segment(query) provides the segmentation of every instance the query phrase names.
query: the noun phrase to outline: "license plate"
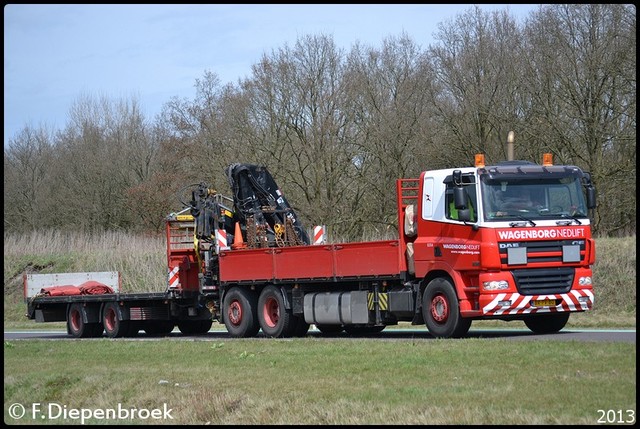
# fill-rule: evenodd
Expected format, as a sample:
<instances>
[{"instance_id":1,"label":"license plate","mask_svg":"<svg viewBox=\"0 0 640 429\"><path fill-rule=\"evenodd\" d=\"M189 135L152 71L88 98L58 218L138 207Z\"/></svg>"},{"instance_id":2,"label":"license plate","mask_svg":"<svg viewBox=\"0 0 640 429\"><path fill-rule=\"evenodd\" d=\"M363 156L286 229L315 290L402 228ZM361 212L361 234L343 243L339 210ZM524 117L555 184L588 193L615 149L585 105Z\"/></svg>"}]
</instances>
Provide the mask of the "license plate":
<instances>
[{"instance_id":1,"label":"license plate","mask_svg":"<svg viewBox=\"0 0 640 429\"><path fill-rule=\"evenodd\" d=\"M548 299L546 300L535 300L533 301L533 305L537 307L549 307L556 306L556 300Z\"/></svg>"}]
</instances>

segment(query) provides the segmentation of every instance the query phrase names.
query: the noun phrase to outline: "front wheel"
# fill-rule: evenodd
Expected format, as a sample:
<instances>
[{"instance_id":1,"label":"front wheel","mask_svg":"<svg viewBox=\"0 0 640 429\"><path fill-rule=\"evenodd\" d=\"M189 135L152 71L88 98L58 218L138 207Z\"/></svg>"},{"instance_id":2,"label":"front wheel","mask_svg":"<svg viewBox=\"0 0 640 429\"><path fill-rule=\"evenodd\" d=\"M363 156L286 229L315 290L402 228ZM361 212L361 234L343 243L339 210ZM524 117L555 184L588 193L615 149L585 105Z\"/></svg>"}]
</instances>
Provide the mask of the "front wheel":
<instances>
[{"instance_id":1,"label":"front wheel","mask_svg":"<svg viewBox=\"0 0 640 429\"><path fill-rule=\"evenodd\" d=\"M423 294L422 311L426 326L431 334L437 338L458 338L466 335L471 325L471 319L462 318L460 314L460 310L456 293L454 287L448 279L442 278L434 278L427 286Z\"/></svg>"},{"instance_id":2,"label":"front wheel","mask_svg":"<svg viewBox=\"0 0 640 429\"><path fill-rule=\"evenodd\" d=\"M533 333L540 334L549 334L558 332L564 328L570 317L570 313L552 313L554 314L538 315L529 317L524 319L525 324Z\"/></svg>"},{"instance_id":3,"label":"front wheel","mask_svg":"<svg viewBox=\"0 0 640 429\"><path fill-rule=\"evenodd\" d=\"M227 292L224 299L223 310L223 317L225 326L227 330L232 337L252 337L256 335L260 329L257 314L257 300L254 293L246 289L239 287L234 287Z\"/></svg>"}]
</instances>

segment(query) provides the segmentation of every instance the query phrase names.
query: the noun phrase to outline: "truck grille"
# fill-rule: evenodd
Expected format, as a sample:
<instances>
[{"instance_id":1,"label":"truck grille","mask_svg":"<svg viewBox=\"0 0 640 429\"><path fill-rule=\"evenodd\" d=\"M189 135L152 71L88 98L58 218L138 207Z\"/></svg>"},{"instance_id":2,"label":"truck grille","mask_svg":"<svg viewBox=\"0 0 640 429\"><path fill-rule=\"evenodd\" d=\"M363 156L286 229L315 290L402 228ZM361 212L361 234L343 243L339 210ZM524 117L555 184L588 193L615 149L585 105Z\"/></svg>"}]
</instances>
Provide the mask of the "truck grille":
<instances>
[{"instance_id":1,"label":"truck grille","mask_svg":"<svg viewBox=\"0 0 640 429\"><path fill-rule=\"evenodd\" d=\"M566 293L571 289L575 272L574 268L562 268L526 269L513 270L512 273L519 293L523 295L556 294L561 293Z\"/></svg>"},{"instance_id":2,"label":"truck grille","mask_svg":"<svg viewBox=\"0 0 640 429\"><path fill-rule=\"evenodd\" d=\"M511 242L498 242L502 265L507 263L507 254L508 248L513 247L521 248L525 247L527 250L527 263L547 263L554 262L563 263L563 246L575 245L580 245L580 256L581 262L584 262L585 254L585 240L554 240L552 241L533 241Z\"/></svg>"}]
</instances>

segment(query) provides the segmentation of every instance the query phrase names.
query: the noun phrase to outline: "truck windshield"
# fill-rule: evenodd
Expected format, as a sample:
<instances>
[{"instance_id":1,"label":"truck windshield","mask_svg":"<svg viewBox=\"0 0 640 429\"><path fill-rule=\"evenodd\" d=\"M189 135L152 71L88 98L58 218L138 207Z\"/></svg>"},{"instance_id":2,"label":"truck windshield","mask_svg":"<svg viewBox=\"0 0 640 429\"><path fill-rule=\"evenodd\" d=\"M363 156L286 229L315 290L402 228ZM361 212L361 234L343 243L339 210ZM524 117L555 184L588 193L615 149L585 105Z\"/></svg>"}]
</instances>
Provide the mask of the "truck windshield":
<instances>
[{"instance_id":1,"label":"truck windshield","mask_svg":"<svg viewBox=\"0 0 640 429\"><path fill-rule=\"evenodd\" d=\"M521 177L504 177L498 178L480 177L480 189L483 201L485 221L493 221L519 219L523 217L527 219L574 218L587 218L587 212L584 194L579 177L574 176L565 177L525 179Z\"/></svg>"}]
</instances>

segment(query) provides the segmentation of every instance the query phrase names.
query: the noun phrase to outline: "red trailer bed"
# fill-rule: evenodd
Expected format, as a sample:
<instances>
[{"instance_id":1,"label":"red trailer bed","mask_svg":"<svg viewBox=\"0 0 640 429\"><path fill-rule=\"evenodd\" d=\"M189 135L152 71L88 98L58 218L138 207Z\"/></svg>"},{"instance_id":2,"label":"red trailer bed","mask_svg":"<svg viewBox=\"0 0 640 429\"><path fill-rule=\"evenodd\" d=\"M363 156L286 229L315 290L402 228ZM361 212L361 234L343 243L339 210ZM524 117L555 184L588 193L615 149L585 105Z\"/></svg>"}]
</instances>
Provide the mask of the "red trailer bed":
<instances>
[{"instance_id":1,"label":"red trailer bed","mask_svg":"<svg viewBox=\"0 0 640 429\"><path fill-rule=\"evenodd\" d=\"M220 279L222 283L278 281L308 281L333 279L382 278L396 278L400 275L401 263L398 240L379 241L323 245L296 246L277 248L247 249L220 252Z\"/></svg>"}]
</instances>

